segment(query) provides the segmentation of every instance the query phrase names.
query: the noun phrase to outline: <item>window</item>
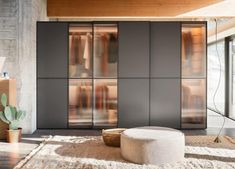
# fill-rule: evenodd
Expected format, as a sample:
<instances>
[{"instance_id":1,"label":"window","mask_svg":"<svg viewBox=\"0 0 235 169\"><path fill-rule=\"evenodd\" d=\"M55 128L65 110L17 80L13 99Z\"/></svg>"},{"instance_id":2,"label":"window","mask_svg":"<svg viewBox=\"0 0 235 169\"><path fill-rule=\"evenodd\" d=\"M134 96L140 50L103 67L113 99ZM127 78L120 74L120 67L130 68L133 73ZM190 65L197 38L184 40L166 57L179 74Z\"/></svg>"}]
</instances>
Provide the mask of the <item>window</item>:
<instances>
[{"instance_id":1,"label":"window","mask_svg":"<svg viewBox=\"0 0 235 169\"><path fill-rule=\"evenodd\" d=\"M230 94L229 108L230 106L229 111L229 117L233 119L235 119L235 38L229 40L229 54L228 52L230 64L231 66L230 71L229 75L230 73L230 88L231 92L229 92Z\"/></svg>"},{"instance_id":2,"label":"window","mask_svg":"<svg viewBox=\"0 0 235 169\"><path fill-rule=\"evenodd\" d=\"M220 65L218 57L215 43L208 45L208 77L207 96L208 108L216 111L216 109L213 103L213 98L216 88L218 84L219 78ZM217 108L220 112L219 113L225 114L225 51L225 44L224 40L219 42L218 41L217 46L218 52L221 64L221 80L220 85L218 89L218 91L215 97L215 103Z\"/></svg>"}]
</instances>

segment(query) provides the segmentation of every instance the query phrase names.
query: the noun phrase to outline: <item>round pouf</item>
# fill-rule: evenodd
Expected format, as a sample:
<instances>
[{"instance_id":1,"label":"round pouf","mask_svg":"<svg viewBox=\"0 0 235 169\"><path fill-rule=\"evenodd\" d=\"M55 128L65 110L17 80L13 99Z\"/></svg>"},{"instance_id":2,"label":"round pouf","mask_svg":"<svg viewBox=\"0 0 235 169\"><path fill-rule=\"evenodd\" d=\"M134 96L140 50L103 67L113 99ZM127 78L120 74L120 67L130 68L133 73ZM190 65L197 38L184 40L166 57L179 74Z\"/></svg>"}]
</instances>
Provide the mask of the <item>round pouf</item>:
<instances>
[{"instance_id":1,"label":"round pouf","mask_svg":"<svg viewBox=\"0 0 235 169\"><path fill-rule=\"evenodd\" d=\"M159 165L168 163L172 163L180 161L184 159L185 139L184 135L181 131L169 128L159 127L151 127L141 127L129 129L125 130L121 135L121 153L123 158L129 161L140 164L150 164Z\"/></svg>"}]
</instances>

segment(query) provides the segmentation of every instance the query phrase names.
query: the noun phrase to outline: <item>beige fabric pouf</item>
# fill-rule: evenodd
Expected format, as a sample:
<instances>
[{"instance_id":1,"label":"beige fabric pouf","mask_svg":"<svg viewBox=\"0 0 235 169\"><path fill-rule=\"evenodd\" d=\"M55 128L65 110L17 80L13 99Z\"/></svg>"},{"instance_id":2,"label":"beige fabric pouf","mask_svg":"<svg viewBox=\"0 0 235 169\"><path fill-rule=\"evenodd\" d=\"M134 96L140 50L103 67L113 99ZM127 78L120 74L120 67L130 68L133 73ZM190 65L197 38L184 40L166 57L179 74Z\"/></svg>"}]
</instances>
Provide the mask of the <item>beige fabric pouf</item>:
<instances>
[{"instance_id":1,"label":"beige fabric pouf","mask_svg":"<svg viewBox=\"0 0 235 169\"><path fill-rule=\"evenodd\" d=\"M140 164L150 164L159 165L167 163L173 163L184 159L185 143L185 139L184 135L181 131L169 128L159 127L153 127L149 126L147 127L141 127L129 129L125 130L121 135L121 153L123 158L129 161Z\"/></svg>"}]
</instances>

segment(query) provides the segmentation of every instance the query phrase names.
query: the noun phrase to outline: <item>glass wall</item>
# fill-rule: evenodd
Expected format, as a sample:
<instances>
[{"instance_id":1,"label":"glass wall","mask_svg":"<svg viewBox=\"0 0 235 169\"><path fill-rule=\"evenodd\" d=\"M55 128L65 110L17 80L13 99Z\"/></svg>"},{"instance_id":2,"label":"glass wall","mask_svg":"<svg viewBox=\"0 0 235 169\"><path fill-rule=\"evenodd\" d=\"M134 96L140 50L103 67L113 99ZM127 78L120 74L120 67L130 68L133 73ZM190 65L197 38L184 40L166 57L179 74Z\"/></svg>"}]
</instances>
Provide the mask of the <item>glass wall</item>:
<instances>
[{"instance_id":1,"label":"glass wall","mask_svg":"<svg viewBox=\"0 0 235 169\"><path fill-rule=\"evenodd\" d=\"M182 24L182 66L182 94L181 92L182 117L181 128L205 128L206 124L206 76L206 35L205 37L206 32L206 28L205 24Z\"/></svg>"},{"instance_id":2,"label":"glass wall","mask_svg":"<svg viewBox=\"0 0 235 169\"><path fill-rule=\"evenodd\" d=\"M232 119L235 119L235 84L235 42L234 37L230 36L225 38L224 39L217 42L217 51L216 48L216 43L209 44L208 47L208 101L208 108L213 110L218 113L220 113ZM215 98L215 103L218 110L217 111L213 103L213 97L219 80L220 66L220 61L221 63L221 80L219 88Z\"/></svg>"},{"instance_id":3,"label":"glass wall","mask_svg":"<svg viewBox=\"0 0 235 169\"><path fill-rule=\"evenodd\" d=\"M211 44L208 45L208 79L207 92L208 98L207 96L208 108L214 110L215 110L215 107L213 103L213 97L215 93L216 88L218 84L220 71L220 65L219 61L220 59L221 65L221 80L220 85L218 89L218 91L215 97L215 102L216 106L220 113L225 114L225 43L223 39L222 41L218 42L217 45L217 51L216 49L216 45L215 43ZM217 52L218 50L218 54ZM219 55L219 59L218 58Z\"/></svg>"}]
</instances>

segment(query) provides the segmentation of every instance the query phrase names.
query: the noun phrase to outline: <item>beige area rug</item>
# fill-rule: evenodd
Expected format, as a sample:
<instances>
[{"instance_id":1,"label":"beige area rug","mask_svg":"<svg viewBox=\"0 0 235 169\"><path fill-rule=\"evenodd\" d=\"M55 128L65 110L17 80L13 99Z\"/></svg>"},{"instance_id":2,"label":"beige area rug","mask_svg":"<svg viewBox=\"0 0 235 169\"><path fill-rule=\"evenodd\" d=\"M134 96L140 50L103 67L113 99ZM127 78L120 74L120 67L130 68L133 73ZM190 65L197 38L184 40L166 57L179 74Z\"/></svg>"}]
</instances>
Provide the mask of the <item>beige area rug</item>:
<instances>
[{"instance_id":1,"label":"beige area rug","mask_svg":"<svg viewBox=\"0 0 235 169\"><path fill-rule=\"evenodd\" d=\"M18 168L27 169L83 169L203 169L201 168L210 169L235 169L235 141L228 137L221 137L223 143L213 143L214 136L187 136L186 139L185 160L181 162L159 166L153 165L139 165L123 160L120 154L120 148L109 147L104 145L101 137L97 136L74 137L70 136L53 136L44 142L16 166L15 169L20 169Z\"/></svg>"}]
</instances>

